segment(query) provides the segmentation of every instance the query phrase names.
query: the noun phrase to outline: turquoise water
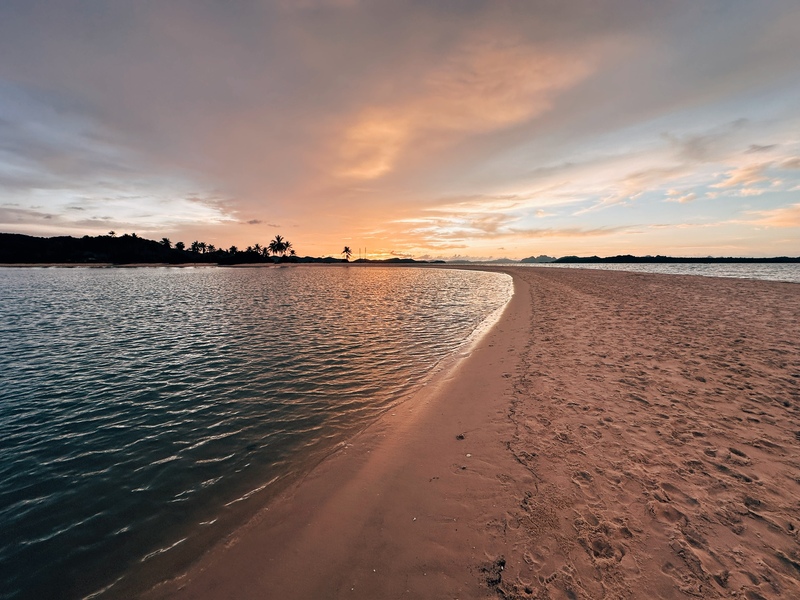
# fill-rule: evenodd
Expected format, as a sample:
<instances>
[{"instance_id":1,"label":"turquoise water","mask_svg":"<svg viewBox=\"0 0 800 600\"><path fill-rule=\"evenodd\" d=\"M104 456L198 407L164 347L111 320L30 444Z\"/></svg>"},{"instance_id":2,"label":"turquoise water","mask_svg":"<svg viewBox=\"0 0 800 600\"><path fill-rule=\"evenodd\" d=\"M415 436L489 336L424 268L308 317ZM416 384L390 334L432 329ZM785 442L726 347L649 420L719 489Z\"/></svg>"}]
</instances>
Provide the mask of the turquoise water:
<instances>
[{"instance_id":1,"label":"turquoise water","mask_svg":"<svg viewBox=\"0 0 800 600\"><path fill-rule=\"evenodd\" d=\"M513 291L508 275L470 271L402 268L295 267L291 268L0 269L0 532L0 598L80 598L91 594L123 596L186 565L212 542L222 537L291 480L304 473L347 438L410 393L489 316L503 306Z\"/></svg>"}]
</instances>

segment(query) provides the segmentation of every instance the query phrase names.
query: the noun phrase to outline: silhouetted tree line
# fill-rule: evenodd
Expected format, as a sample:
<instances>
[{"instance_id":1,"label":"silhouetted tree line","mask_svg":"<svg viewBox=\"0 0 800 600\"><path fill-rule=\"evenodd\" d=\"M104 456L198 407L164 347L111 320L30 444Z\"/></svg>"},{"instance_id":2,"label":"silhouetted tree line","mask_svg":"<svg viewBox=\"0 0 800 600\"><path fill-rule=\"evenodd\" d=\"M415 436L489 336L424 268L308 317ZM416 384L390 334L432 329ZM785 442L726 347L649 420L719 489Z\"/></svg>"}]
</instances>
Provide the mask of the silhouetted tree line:
<instances>
[{"instance_id":1,"label":"silhouetted tree line","mask_svg":"<svg viewBox=\"0 0 800 600\"><path fill-rule=\"evenodd\" d=\"M280 235L276 235L269 243L263 246L259 243L240 249L234 245L224 249L211 244L196 240L187 245L180 241L174 243L166 237L158 241L141 238L134 233L118 236L112 230L108 235L75 237L67 236L44 238L18 234L0 233L0 264L40 264L44 263L67 264L113 264L160 263L171 264L202 263L227 265L240 264L298 262L309 263L337 263L349 261L352 252L348 246L342 253L345 259L330 257L298 257L291 243ZM394 258L385 260L374 260L360 259L355 262L394 263L426 262L403 258Z\"/></svg>"},{"instance_id":2,"label":"silhouetted tree line","mask_svg":"<svg viewBox=\"0 0 800 600\"><path fill-rule=\"evenodd\" d=\"M43 238L17 234L0 233L0 263L79 263L83 264L100 263L125 264L138 263L165 263L170 264L193 263L208 263L231 264L276 262L295 262L299 260L290 242L278 234L265 247L257 243L242 250L233 245L226 250L201 241L193 241L188 247L182 242L173 243L167 238L156 241L139 237L135 233L118 236L112 231L108 235L76 237L66 236Z\"/></svg>"}]
</instances>

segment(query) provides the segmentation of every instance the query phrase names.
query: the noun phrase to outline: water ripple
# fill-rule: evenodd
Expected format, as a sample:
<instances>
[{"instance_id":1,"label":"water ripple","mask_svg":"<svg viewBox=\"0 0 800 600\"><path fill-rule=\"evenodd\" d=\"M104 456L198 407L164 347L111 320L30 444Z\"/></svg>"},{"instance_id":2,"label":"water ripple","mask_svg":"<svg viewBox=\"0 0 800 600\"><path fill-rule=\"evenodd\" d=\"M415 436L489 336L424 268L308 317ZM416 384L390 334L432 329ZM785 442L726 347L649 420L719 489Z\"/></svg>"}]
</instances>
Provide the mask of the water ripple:
<instances>
[{"instance_id":1,"label":"water ripple","mask_svg":"<svg viewBox=\"0 0 800 600\"><path fill-rule=\"evenodd\" d=\"M509 277L492 273L395 268L298 268L278 269L0 269L0 557L0 599L125 595L127 582L183 565L248 515L270 495L309 468L381 412L405 397L492 312L504 304L512 291Z\"/></svg>"}]
</instances>

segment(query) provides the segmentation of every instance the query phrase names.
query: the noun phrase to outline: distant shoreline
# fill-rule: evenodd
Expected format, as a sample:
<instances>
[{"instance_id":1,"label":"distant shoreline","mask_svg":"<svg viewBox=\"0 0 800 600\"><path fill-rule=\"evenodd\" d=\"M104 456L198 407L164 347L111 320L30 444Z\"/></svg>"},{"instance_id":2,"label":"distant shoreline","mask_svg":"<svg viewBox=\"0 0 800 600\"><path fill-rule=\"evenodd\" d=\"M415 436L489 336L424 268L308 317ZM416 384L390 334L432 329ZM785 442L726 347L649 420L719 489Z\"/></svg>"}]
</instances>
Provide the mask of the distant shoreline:
<instances>
[{"instance_id":1,"label":"distant shoreline","mask_svg":"<svg viewBox=\"0 0 800 600\"><path fill-rule=\"evenodd\" d=\"M127 234L117 237L112 235L77 238L69 236L42 238L20 234L0 233L0 266L93 266L100 267L123 266L189 266L206 265L229 266L291 264L434 264L507 266L537 264L755 264L800 263L800 257L675 257L660 255L633 256L629 254L606 257L593 256L585 257L571 255L558 258L542 254L517 260L505 258L489 260L419 260L407 257L394 257L386 259L359 258L351 261L344 258L301 256L292 249L290 254L280 250L270 255L259 245L240 250L233 246L226 250L194 241L188 250L181 241L173 245L166 237L160 242Z\"/></svg>"},{"instance_id":2,"label":"distant shoreline","mask_svg":"<svg viewBox=\"0 0 800 600\"><path fill-rule=\"evenodd\" d=\"M55 262L43 263L0 263L0 267L11 268L196 268L211 268L215 267L230 268L277 268L289 266L324 266L328 265L339 266L439 266L447 264L458 266L460 263L428 262L424 261L402 260L394 261L390 260L382 261L359 260L346 262L340 260L328 261L324 260L312 261L305 261L301 260L296 262L254 263L245 262L239 263L192 262L176 263L150 263L146 262L134 263L101 263L89 262L85 263L69 262L59 263Z\"/></svg>"},{"instance_id":3,"label":"distant shoreline","mask_svg":"<svg viewBox=\"0 0 800 600\"><path fill-rule=\"evenodd\" d=\"M394 259L378 260L360 259L352 261L321 258L306 258L293 261L252 263L254 262L229 263L200 261L175 263L159 262L20 262L0 263L0 267L27 268L111 268L174 267L179 268L202 267L256 267L260 268L293 265L372 265L385 266L397 265L401 266L430 265L471 266L515 266L530 265L633 264L800 264L800 257L742 257L738 258L728 257L693 258L679 257L631 257L593 257L587 258L567 257L545 262L523 261L429 261L410 259Z\"/></svg>"}]
</instances>

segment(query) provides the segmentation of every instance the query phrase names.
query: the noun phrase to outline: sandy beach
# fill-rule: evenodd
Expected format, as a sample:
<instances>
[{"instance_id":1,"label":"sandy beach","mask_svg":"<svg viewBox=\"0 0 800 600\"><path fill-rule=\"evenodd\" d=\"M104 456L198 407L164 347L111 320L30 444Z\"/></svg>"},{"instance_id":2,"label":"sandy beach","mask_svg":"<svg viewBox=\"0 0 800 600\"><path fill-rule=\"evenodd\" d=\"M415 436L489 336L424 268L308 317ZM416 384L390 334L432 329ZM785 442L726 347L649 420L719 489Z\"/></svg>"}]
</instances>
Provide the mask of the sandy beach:
<instances>
[{"instance_id":1,"label":"sandy beach","mask_svg":"<svg viewBox=\"0 0 800 600\"><path fill-rule=\"evenodd\" d=\"M410 400L389 411L189 569L148 592L145 598L354 598L515 598L584 599L607 598L800 598L800 285L787 283L571 269L497 267L514 276L515 294L498 323L452 368L444 371Z\"/></svg>"}]
</instances>

